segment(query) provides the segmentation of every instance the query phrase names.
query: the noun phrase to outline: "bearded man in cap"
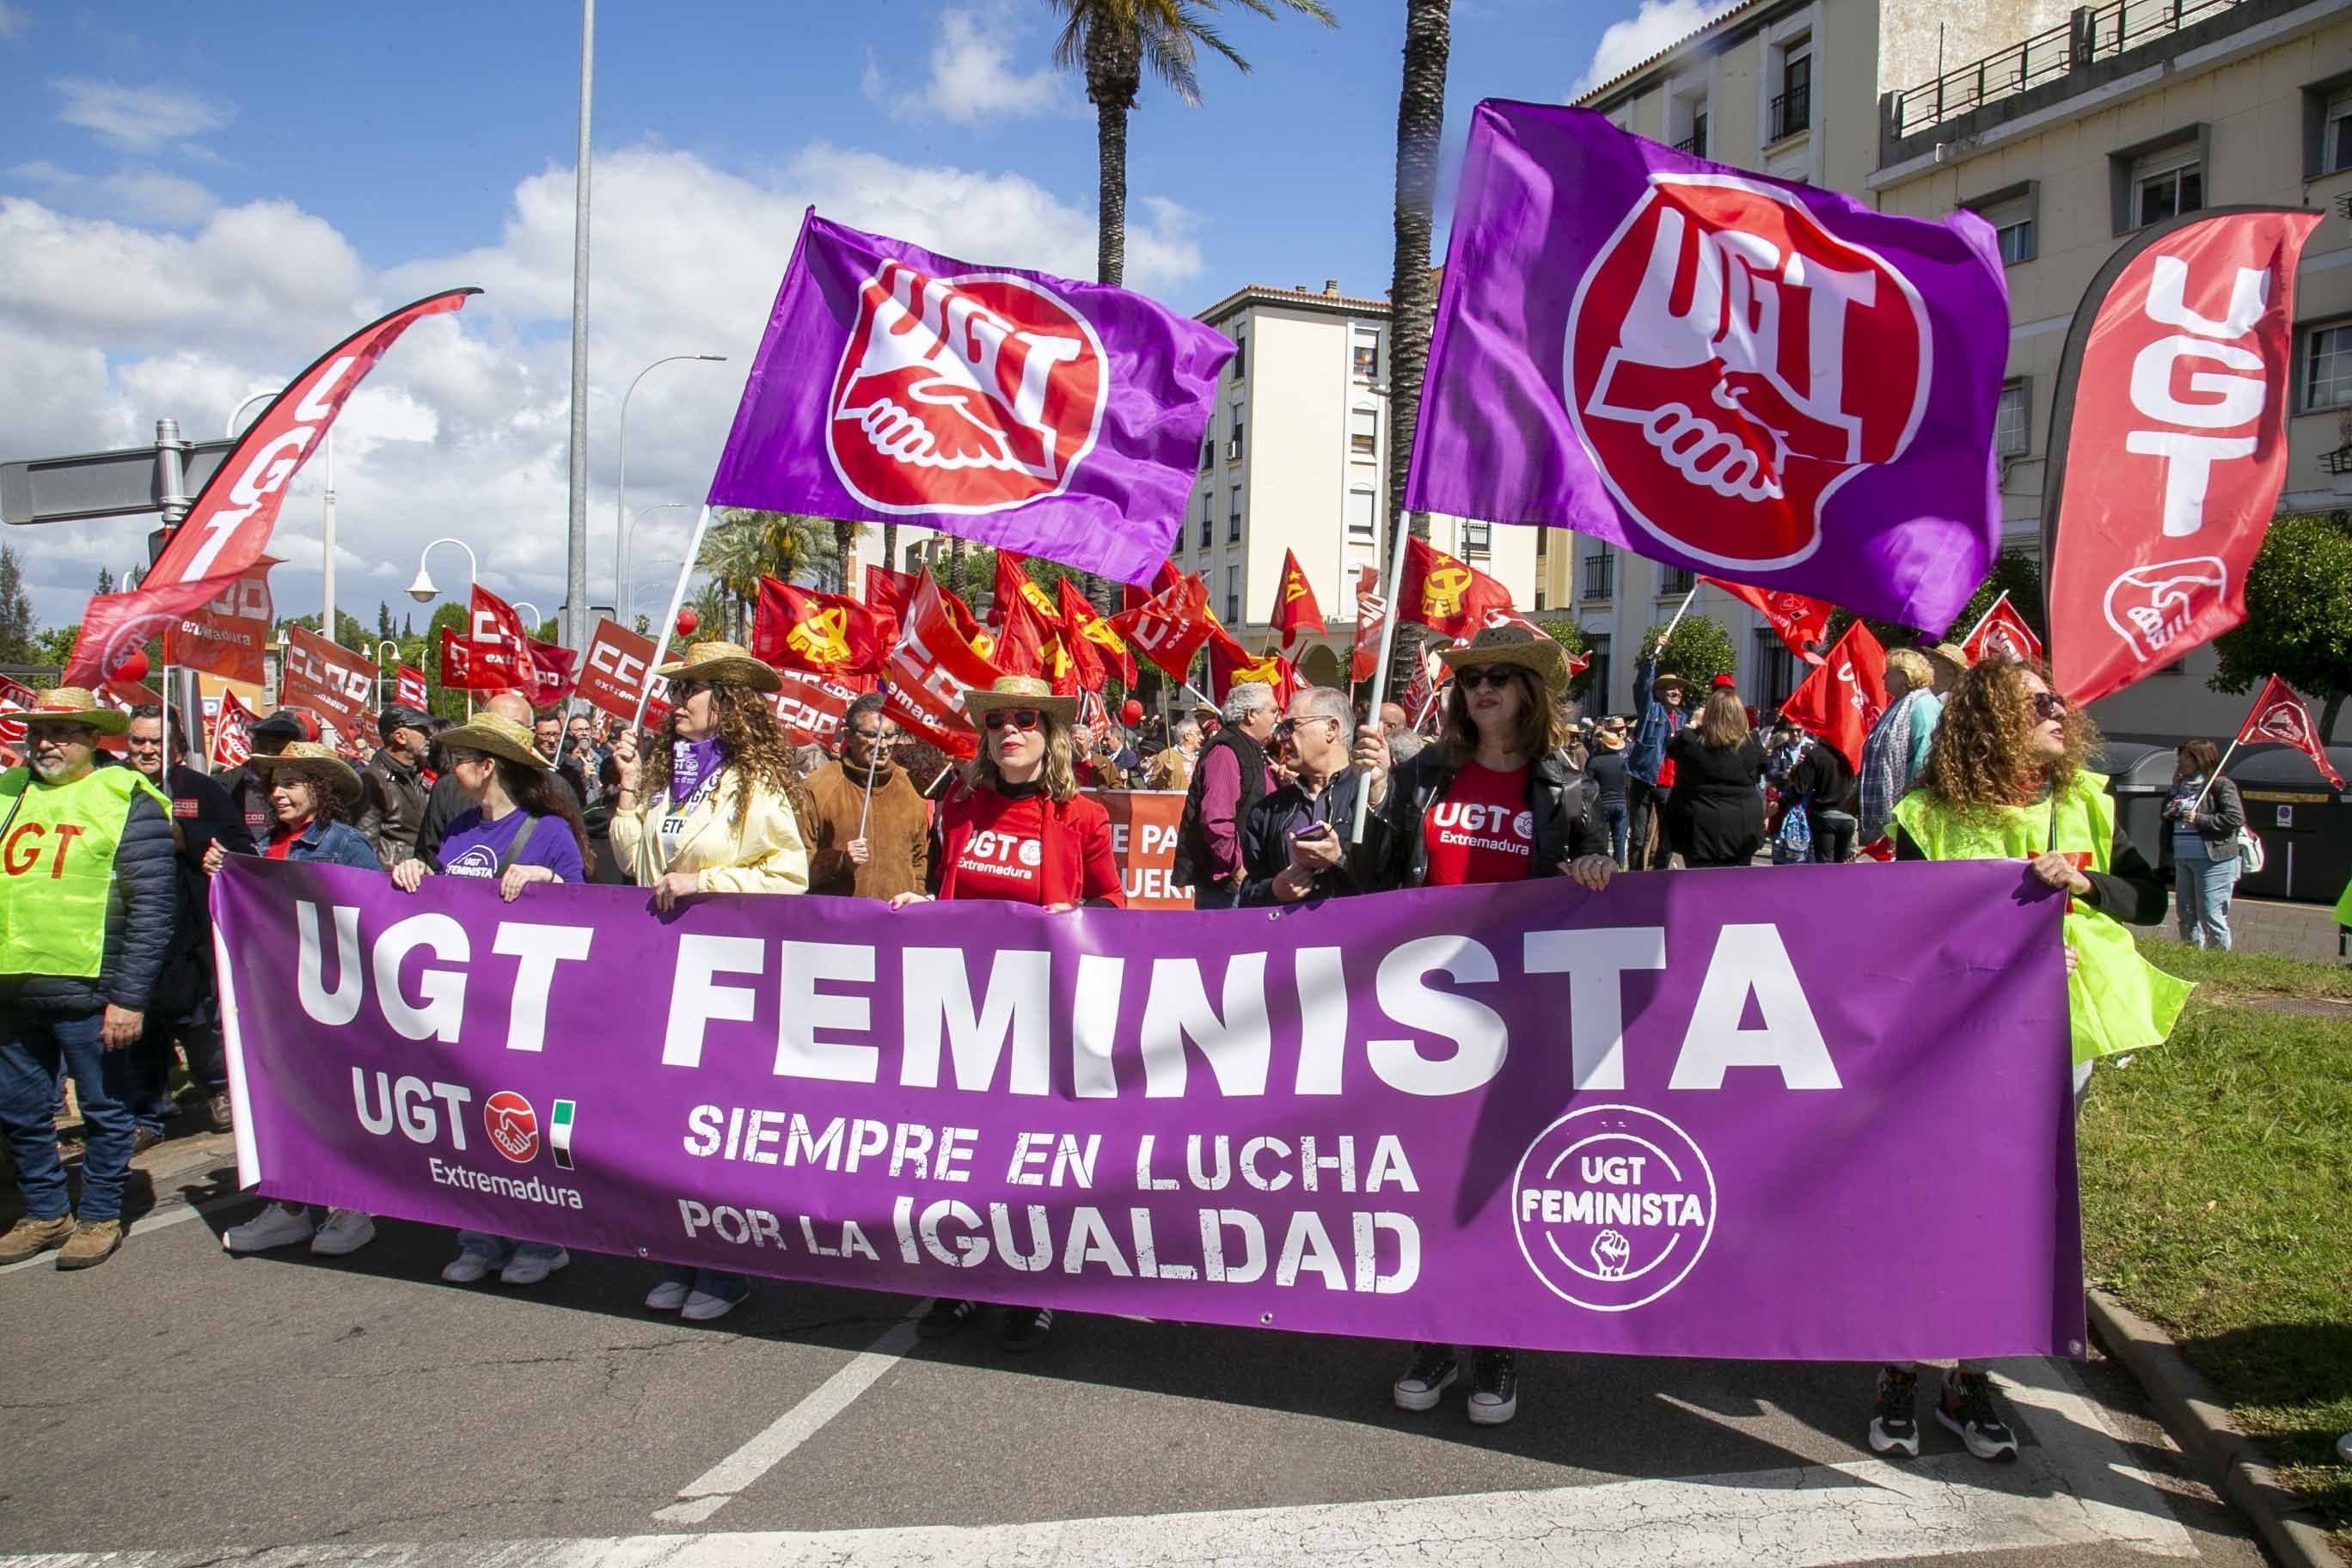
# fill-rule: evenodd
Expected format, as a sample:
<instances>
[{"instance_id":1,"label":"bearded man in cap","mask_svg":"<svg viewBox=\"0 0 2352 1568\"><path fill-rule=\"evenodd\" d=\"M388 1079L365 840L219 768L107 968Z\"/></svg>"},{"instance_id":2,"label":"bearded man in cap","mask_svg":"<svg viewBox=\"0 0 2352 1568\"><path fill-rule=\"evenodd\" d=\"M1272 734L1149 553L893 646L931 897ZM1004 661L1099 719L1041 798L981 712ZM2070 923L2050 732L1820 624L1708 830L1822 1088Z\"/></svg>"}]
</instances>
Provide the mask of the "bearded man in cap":
<instances>
[{"instance_id":1,"label":"bearded man in cap","mask_svg":"<svg viewBox=\"0 0 2352 1568\"><path fill-rule=\"evenodd\" d=\"M133 768L94 766L100 736L124 734L130 719L79 688L40 692L24 714L26 763L0 775L0 1115L24 1199L26 1215L0 1237L0 1267L58 1249L59 1268L83 1268L105 1261L120 1246L121 1195L133 1142L131 1051L173 935L176 883L173 837L163 798ZM71 1209L53 1117L53 1085L60 1065L75 1078L86 1133L79 1216Z\"/></svg>"},{"instance_id":2,"label":"bearded man in cap","mask_svg":"<svg viewBox=\"0 0 2352 1568\"><path fill-rule=\"evenodd\" d=\"M361 771L361 807L356 826L384 866L396 866L414 857L431 791L420 773L430 746L432 721L428 715L410 706L394 703L378 715L378 731L383 743Z\"/></svg>"}]
</instances>

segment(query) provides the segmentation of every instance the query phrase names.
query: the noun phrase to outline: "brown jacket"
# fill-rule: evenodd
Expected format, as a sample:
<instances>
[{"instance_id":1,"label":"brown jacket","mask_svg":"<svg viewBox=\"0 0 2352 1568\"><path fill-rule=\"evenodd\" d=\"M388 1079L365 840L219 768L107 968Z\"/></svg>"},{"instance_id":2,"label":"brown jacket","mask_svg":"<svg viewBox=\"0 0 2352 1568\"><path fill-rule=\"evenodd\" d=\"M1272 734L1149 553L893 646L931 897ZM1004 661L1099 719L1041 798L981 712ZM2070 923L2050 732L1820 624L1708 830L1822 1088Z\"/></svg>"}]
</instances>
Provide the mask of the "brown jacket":
<instances>
[{"instance_id":1,"label":"brown jacket","mask_svg":"<svg viewBox=\"0 0 2352 1568\"><path fill-rule=\"evenodd\" d=\"M857 837L866 783L866 773L844 759L832 761L810 774L805 784L814 805L811 843L810 891L817 894L887 900L900 893L926 890L929 827L928 807L901 768L890 764L876 780L865 829L870 858L863 868L852 867L845 847Z\"/></svg>"}]
</instances>

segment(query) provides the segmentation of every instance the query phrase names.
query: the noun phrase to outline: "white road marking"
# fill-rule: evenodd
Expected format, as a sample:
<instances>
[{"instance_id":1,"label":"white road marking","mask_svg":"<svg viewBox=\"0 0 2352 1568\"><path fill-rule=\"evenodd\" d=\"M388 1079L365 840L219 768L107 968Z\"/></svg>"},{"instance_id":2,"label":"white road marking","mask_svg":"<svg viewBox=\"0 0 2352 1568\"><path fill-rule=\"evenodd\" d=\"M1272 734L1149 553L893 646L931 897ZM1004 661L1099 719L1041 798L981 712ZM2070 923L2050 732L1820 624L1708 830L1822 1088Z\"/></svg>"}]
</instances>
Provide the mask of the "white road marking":
<instances>
[{"instance_id":1,"label":"white road marking","mask_svg":"<svg viewBox=\"0 0 2352 1568\"><path fill-rule=\"evenodd\" d=\"M256 1201L249 1192L216 1196L194 1205L180 1204L157 1208L130 1222L125 1236L125 1245L141 1237L239 1204ZM37 1268L55 1268L55 1254L53 1250L14 1264L0 1266L0 1276Z\"/></svg>"},{"instance_id":2,"label":"white road marking","mask_svg":"<svg viewBox=\"0 0 2352 1568\"><path fill-rule=\"evenodd\" d=\"M689 1524L705 1521L817 1433L902 1359L916 1342L916 1325L911 1318L898 1322L763 1430L678 1491L678 1502L657 1511L654 1517L662 1522Z\"/></svg>"}]
</instances>

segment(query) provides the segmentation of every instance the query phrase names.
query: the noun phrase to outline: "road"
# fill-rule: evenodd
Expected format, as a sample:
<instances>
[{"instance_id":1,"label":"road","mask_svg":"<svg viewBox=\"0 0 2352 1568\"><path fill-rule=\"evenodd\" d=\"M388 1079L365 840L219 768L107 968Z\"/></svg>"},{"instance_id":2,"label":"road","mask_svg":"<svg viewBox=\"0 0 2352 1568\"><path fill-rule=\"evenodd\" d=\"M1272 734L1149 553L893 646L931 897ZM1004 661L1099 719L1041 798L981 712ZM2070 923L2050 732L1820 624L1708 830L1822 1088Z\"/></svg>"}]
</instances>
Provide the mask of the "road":
<instances>
[{"instance_id":1,"label":"road","mask_svg":"<svg viewBox=\"0 0 2352 1568\"><path fill-rule=\"evenodd\" d=\"M1931 1421L1919 1461L1881 1462L1861 1444L1871 1373L1855 1365L1525 1357L1520 1419L1505 1428L1472 1428L1457 1399L1423 1417L1390 1407L1396 1346L1342 1339L1066 1315L1052 1344L1024 1358L999 1353L991 1332L919 1344L898 1299L771 1282L728 1319L702 1327L641 1311L647 1270L633 1261L585 1258L531 1292L440 1283L448 1234L390 1221L352 1258L226 1257L216 1234L257 1206L234 1191L226 1138L180 1136L142 1157L134 1192L153 1205L116 1259L81 1275L60 1275L44 1260L0 1272L0 1566L261 1564L884 1565L1374 1563L1810 1565L1885 1562L2103 1566L2166 1558L2241 1567L2264 1561L2236 1517L2193 1483L2116 1365L2000 1363L2026 1446L2014 1466L1978 1463Z\"/></svg>"}]
</instances>

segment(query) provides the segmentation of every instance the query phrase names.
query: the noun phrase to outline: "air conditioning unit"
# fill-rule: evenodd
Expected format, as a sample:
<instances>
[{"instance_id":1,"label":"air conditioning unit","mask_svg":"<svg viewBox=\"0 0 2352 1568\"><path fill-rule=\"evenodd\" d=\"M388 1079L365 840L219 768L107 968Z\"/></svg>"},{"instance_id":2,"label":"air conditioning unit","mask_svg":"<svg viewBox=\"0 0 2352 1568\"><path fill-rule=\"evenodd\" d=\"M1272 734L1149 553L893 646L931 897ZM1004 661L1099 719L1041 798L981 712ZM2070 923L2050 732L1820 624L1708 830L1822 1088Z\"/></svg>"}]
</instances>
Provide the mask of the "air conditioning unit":
<instances>
[{"instance_id":1,"label":"air conditioning unit","mask_svg":"<svg viewBox=\"0 0 2352 1568\"><path fill-rule=\"evenodd\" d=\"M1224 455L1228 461L1236 461L1241 458L1243 443L1240 438L1228 438L1225 444Z\"/></svg>"}]
</instances>

